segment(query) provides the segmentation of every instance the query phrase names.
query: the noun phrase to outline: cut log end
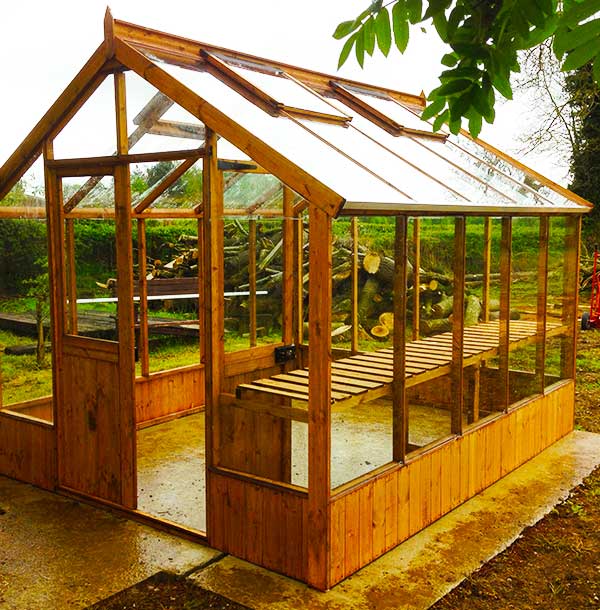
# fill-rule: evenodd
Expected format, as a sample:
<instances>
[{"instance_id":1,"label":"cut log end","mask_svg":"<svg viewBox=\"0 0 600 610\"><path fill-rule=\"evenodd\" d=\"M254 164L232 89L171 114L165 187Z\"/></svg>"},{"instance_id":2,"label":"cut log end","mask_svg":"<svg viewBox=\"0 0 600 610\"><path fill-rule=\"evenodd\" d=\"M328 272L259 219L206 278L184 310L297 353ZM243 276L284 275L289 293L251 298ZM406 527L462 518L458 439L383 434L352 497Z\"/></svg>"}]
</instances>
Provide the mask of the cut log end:
<instances>
[{"instance_id":1,"label":"cut log end","mask_svg":"<svg viewBox=\"0 0 600 610\"><path fill-rule=\"evenodd\" d=\"M386 338L390 335L390 329L384 325L380 324L371 328L371 335L376 338L382 340Z\"/></svg>"}]
</instances>

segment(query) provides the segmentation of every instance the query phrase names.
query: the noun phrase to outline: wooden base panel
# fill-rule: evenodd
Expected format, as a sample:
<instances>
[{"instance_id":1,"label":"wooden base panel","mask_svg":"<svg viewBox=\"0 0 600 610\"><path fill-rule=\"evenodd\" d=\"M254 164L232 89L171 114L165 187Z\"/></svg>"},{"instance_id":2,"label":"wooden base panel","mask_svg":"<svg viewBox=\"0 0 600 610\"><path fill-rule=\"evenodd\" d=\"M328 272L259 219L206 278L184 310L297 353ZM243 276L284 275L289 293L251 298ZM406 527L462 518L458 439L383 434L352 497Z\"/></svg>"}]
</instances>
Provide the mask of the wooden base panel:
<instances>
[{"instance_id":1,"label":"wooden base panel","mask_svg":"<svg viewBox=\"0 0 600 610\"><path fill-rule=\"evenodd\" d=\"M509 412L413 459L406 464L379 475L339 494L332 499L332 536L329 586L331 587L498 480L573 430L574 404L574 382L567 381L557 384L544 395L528 400Z\"/></svg>"}]
</instances>

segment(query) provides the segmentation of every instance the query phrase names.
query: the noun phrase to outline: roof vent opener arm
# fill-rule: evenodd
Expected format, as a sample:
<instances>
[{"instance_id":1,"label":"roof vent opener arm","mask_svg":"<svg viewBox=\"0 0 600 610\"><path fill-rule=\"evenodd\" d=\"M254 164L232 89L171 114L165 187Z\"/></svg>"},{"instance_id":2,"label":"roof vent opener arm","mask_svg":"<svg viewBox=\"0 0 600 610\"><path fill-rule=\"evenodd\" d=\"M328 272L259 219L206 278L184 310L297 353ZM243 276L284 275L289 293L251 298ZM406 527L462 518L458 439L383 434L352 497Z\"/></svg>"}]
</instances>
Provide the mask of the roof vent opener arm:
<instances>
[{"instance_id":1,"label":"roof vent opener arm","mask_svg":"<svg viewBox=\"0 0 600 610\"><path fill-rule=\"evenodd\" d=\"M423 137L437 140L446 141L448 134L429 132L429 131L406 127L398 123L363 100L346 86L338 82L332 80L329 84L338 97L338 98L359 114L384 130L394 136L409 136Z\"/></svg>"}]
</instances>

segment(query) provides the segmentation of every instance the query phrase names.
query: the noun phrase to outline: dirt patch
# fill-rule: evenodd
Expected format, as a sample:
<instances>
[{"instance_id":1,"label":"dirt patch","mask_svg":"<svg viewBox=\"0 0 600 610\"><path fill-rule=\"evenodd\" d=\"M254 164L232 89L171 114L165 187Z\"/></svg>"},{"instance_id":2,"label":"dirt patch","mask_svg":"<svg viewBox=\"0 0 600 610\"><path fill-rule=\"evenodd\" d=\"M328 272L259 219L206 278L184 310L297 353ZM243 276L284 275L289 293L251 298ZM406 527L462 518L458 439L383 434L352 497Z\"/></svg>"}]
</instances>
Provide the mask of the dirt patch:
<instances>
[{"instance_id":1,"label":"dirt patch","mask_svg":"<svg viewBox=\"0 0 600 610\"><path fill-rule=\"evenodd\" d=\"M251 610L246 606L241 605L222 596L202 588L183 576L176 575L165 572L160 572L137 584L91 606L86 610Z\"/></svg>"},{"instance_id":2,"label":"dirt patch","mask_svg":"<svg viewBox=\"0 0 600 610\"><path fill-rule=\"evenodd\" d=\"M518 540L505 551L487 563L434 606L433 610L472 610L511 609L526 610L536 608L547 610L586 609L600 609L600 468L598 468L548 515L534 526L526 529ZM600 434L600 331L589 331L580 334L578 342L576 414L576 427Z\"/></svg>"}]
</instances>

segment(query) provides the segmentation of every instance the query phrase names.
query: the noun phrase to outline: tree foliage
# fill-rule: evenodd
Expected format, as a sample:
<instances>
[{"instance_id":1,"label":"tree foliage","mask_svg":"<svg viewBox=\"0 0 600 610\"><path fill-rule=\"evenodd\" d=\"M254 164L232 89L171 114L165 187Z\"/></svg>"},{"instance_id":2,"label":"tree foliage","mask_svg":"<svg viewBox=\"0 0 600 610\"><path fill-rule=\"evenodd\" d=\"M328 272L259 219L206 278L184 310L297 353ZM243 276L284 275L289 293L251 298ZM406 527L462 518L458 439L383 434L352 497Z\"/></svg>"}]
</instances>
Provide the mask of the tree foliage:
<instances>
[{"instance_id":1,"label":"tree foliage","mask_svg":"<svg viewBox=\"0 0 600 610\"><path fill-rule=\"evenodd\" d=\"M575 120L575 138L576 144L572 149L571 166L572 182L569 189L595 204L594 210L584 218L584 231L591 241L597 241L600 230L600 89L594 78L594 67L589 63L566 77L566 86Z\"/></svg>"},{"instance_id":2,"label":"tree foliage","mask_svg":"<svg viewBox=\"0 0 600 610\"><path fill-rule=\"evenodd\" d=\"M518 52L531 48L552 37L554 53L562 63L562 70L572 71L593 60L593 77L600 82L600 18L594 18L600 10L600 0L425 0L375 0L354 19L340 23L333 34L336 39L346 39L340 55L339 66L346 62L353 48L359 65L364 66L365 55L373 55L377 47L386 57L394 44L402 54L408 48L410 25L432 23L439 37L448 47L448 51L440 60L448 69L441 73L439 86L428 94L429 103L423 114L424 119L434 118L434 129L438 130L445 123L454 134L460 130L463 118L467 119L471 135L478 136L484 120L494 122L496 94L512 99L511 75L520 71Z\"/></svg>"}]
</instances>

